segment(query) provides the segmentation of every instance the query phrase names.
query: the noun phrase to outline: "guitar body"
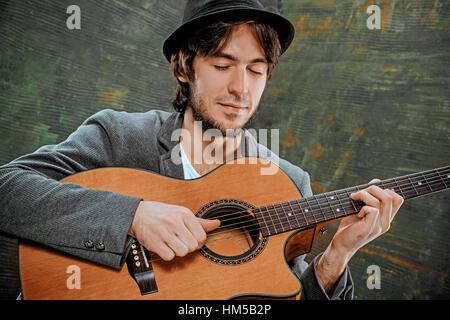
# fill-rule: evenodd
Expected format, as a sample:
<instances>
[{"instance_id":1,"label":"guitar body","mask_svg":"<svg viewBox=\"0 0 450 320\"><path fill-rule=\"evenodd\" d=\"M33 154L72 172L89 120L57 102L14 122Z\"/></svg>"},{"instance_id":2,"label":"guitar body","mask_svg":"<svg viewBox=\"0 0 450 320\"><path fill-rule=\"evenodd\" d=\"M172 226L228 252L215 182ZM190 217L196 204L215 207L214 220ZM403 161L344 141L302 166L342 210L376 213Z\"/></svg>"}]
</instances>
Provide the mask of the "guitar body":
<instances>
[{"instance_id":1,"label":"guitar body","mask_svg":"<svg viewBox=\"0 0 450 320\"><path fill-rule=\"evenodd\" d=\"M158 291L142 295L136 282L130 275L127 264L118 271L73 257L33 244L21 243L19 249L22 288L25 299L224 299L241 297L296 298L301 290L301 284L286 264L288 260L300 254L309 252L318 226L305 229L282 233L267 237L251 232L250 227L239 230L231 227L227 230L228 238L218 233L215 240L204 250L198 250L182 258L178 257L167 263L153 253L150 260ZM271 164L261 159L247 158L247 164L235 163L225 164L201 178L187 181L169 178L143 170L119 168L107 168L88 171L71 176L61 181L78 184L88 188L107 190L155 201L188 207L195 215L212 218L219 213L230 211L235 214L251 214L251 208L299 198L300 194L291 180L281 169L270 175L261 175L261 170L267 169ZM79 267L79 288L69 288L68 283L72 275L70 266ZM251 233L252 237L244 239L238 235Z\"/></svg>"}]
</instances>

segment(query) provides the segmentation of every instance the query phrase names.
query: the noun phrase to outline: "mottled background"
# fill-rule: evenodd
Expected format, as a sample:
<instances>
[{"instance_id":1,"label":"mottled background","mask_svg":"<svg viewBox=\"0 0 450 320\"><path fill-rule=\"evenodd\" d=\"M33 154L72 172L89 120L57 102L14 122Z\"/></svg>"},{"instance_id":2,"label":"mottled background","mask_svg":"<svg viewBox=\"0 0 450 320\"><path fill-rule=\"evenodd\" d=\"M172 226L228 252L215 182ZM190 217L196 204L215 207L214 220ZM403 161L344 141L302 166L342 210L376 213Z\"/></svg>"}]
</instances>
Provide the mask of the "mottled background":
<instances>
[{"instance_id":1,"label":"mottled background","mask_svg":"<svg viewBox=\"0 0 450 320\"><path fill-rule=\"evenodd\" d=\"M381 1L295 0L262 0L272 10L279 10L295 24L296 34L293 44L283 57L267 87L254 128L276 128L280 130L280 155L310 172L314 192L319 193L365 183L376 177L383 179L447 165L449 161L450 118L449 77L450 35L449 2L442 0L385 0ZM69 0L48 1L0 0L0 165L43 145L61 142L89 116L104 108L137 112L153 109L170 110L175 87L161 50L164 39L180 23L184 1L174 0L126 0L106 1ZM449 191L407 201L399 212L388 233L361 249L350 262L355 288L355 299L450 299L450 235ZM3 249L0 254L0 297L15 298L20 284L14 277L17 266L16 241L2 236ZM66 26L66 8L73 3L81 7L81 30L69 30ZM376 3L381 9L381 30L368 30L366 7ZM368 290L367 285L367 267L378 264L381 271L381 289ZM337 227L333 222L326 234L317 239L308 260L325 248Z\"/></svg>"}]
</instances>

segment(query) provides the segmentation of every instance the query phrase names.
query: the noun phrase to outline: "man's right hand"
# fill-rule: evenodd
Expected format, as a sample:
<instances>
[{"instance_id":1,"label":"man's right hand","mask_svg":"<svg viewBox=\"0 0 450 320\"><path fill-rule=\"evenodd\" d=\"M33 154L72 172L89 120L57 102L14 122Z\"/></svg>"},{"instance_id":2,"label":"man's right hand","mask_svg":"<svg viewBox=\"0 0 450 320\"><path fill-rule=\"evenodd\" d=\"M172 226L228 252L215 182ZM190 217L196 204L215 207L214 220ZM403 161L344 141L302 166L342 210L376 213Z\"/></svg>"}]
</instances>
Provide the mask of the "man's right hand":
<instances>
[{"instance_id":1,"label":"man's right hand","mask_svg":"<svg viewBox=\"0 0 450 320\"><path fill-rule=\"evenodd\" d=\"M157 254L165 261L170 261L176 256L182 257L202 247L207 238L206 233L214 230L220 226L220 220L211 220L199 218L194 215L191 210L185 207L150 201L141 201L137 209L128 234L134 237L144 246L149 250Z\"/></svg>"}]
</instances>

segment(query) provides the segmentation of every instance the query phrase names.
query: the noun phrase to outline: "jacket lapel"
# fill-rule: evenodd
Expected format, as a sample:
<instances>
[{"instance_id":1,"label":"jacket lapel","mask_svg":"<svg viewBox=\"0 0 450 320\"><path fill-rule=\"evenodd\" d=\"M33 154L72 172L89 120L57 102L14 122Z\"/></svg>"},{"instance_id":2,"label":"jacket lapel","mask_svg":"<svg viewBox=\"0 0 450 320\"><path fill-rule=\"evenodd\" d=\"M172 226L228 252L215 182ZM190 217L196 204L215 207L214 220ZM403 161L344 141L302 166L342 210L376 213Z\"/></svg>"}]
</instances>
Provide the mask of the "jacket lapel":
<instances>
[{"instance_id":1,"label":"jacket lapel","mask_svg":"<svg viewBox=\"0 0 450 320\"><path fill-rule=\"evenodd\" d=\"M180 158L180 153L179 142L183 118L182 114L178 112L173 112L162 125L162 126L157 136L158 141L162 149L159 166L161 175L167 176L180 179L184 179L184 173Z\"/></svg>"}]
</instances>

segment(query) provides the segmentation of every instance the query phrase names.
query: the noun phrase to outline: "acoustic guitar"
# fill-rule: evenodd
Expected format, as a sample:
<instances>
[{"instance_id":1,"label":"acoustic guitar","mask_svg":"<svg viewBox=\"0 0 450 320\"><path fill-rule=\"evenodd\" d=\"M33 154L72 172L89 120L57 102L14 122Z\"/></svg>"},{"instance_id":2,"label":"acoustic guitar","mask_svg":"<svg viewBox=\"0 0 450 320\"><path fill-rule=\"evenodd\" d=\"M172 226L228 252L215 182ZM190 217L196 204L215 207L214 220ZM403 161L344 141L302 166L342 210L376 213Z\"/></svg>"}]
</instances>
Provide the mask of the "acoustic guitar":
<instances>
[{"instance_id":1,"label":"acoustic guitar","mask_svg":"<svg viewBox=\"0 0 450 320\"><path fill-rule=\"evenodd\" d=\"M350 193L366 188L367 184L304 198L290 179L281 169L270 175L261 173L273 164L258 158L245 158L238 162L226 163L203 177L193 180L178 180L142 170L122 168L105 168L82 172L66 178L61 182L78 184L84 187L113 191L153 201L158 201L187 207L199 217L221 219L221 227L207 234L207 240L202 248L184 257L179 257L167 262L134 241L128 254L126 265L119 271L57 252L39 245L21 242L19 246L20 270L24 299L216 299L239 298L298 298L301 291L301 284L288 266L288 262L296 256L309 252L315 237L323 226L330 222L359 212L364 203L349 199ZM405 200L447 189L450 184L450 166L384 180L375 184L383 188L389 188L402 196ZM70 284L73 269L78 272L78 286Z\"/></svg>"}]
</instances>

